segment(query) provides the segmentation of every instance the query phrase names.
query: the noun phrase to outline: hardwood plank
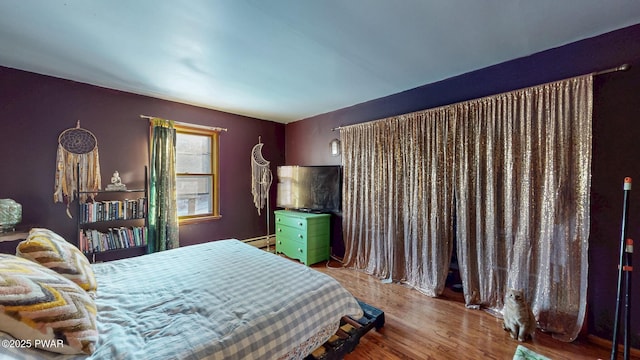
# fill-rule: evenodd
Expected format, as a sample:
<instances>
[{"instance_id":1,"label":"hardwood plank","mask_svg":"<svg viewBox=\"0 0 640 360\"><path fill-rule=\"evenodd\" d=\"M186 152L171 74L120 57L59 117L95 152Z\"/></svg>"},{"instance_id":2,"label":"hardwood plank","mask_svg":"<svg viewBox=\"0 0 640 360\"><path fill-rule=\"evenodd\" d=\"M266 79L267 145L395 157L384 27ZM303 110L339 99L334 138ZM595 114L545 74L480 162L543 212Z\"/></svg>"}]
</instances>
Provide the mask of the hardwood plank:
<instances>
[{"instance_id":1,"label":"hardwood plank","mask_svg":"<svg viewBox=\"0 0 640 360\"><path fill-rule=\"evenodd\" d=\"M357 298L384 311L386 321L384 327L379 331L373 329L360 339L360 343L353 352L345 357L346 360L383 359L511 359L518 345L521 344L534 351L553 359L610 359L610 349L593 344L585 338L579 338L571 343L561 342L538 330L533 339L522 343L512 339L502 328L502 321L483 311L468 309L463 305L462 294L447 290L441 298L432 298L399 284L385 284L374 277L359 271L342 268L339 262L333 260L316 264L312 267L335 278Z\"/></svg>"}]
</instances>

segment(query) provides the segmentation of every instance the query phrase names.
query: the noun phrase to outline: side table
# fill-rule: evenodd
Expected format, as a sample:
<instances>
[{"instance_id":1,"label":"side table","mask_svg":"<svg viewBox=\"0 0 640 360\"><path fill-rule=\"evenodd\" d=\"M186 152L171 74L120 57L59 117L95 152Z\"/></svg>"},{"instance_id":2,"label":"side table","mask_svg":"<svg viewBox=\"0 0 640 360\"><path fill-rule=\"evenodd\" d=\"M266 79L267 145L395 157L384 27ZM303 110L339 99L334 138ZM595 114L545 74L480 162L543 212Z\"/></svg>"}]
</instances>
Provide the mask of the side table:
<instances>
[{"instance_id":1,"label":"side table","mask_svg":"<svg viewBox=\"0 0 640 360\"><path fill-rule=\"evenodd\" d=\"M11 254L15 254L17 245L20 241L24 240L28 237L29 231L22 228L17 228L16 230L7 232L0 232L0 253Z\"/></svg>"},{"instance_id":2,"label":"side table","mask_svg":"<svg viewBox=\"0 0 640 360\"><path fill-rule=\"evenodd\" d=\"M13 231L0 233L0 242L11 241L19 240L23 240L27 238L29 233L28 231L24 231L16 230L17 231Z\"/></svg>"}]
</instances>

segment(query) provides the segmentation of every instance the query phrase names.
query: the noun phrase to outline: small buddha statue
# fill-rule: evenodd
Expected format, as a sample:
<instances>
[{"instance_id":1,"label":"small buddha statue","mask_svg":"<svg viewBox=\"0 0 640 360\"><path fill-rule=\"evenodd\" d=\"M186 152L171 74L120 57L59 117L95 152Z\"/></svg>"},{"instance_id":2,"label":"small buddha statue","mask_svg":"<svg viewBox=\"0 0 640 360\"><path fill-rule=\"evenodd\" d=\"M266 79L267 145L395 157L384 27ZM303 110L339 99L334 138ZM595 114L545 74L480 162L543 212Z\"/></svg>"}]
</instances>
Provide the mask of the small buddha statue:
<instances>
[{"instance_id":1,"label":"small buddha statue","mask_svg":"<svg viewBox=\"0 0 640 360\"><path fill-rule=\"evenodd\" d=\"M118 171L115 171L112 176L111 181L112 184L117 185L122 185L121 179Z\"/></svg>"},{"instance_id":2,"label":"small buddha statue","mask_svg":"<svg viewBox=\"0 0 640 360\"><path fill-rule=\"evenodd\" d=\"M118 171L115 171L112 176L111 179L111 184L107 185L106 190L126 190L126 186L122 182Z\"/></svg>"}]
</instances>

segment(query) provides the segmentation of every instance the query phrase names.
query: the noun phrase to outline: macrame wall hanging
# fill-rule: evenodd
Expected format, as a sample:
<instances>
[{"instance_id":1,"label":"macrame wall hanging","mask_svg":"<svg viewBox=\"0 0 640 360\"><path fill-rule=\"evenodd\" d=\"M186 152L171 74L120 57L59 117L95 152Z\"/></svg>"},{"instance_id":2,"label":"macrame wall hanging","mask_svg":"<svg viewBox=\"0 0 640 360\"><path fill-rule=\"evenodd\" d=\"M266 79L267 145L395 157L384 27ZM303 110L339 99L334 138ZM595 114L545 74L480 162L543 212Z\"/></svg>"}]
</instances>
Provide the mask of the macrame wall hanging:
<instances>
[{"instance_id":1,"label":"macrame wall hanging","mask_svg":"<svg viewBox=\"0 0 640 360\"><path fill-rule=\"evenodd\" d=\"M67 215L71 218L71 214L69 210L69 205L75 198L78 191L98 191L101 187L101 181L97 140L94 134L87 130L80 127L80 121L78 121L76 127L65 130L59 135L56 162L55 184L54 195L54 203L62 202L67 205ZM94 194L80 194L80 201L86 201L89 197L93 199Z\"/></svg>"},{"instance_id":2,"label":"macrame wall hanging","mask_svg":"<svg viewBox=\"0 0 640 360\"><path fill-rule=\"evenodd\" d=\"M261 139L259 136L259 142L253 147L251 155L252 179L252 192L255 205L260 216L261 211L268 202L269 189L272 182L272 173L269 167L270 162L263 158L262 151L263 143L261 143Z\"/></svg>"},{"instance_id":3,"label":"macrame wall hanging","mask_svg":"<svg viewBox=\"0 0 640 360\"><path fill-rule=\"evenodd\" d=\"M266 224L267 232L266 238L267 242L267 251L269 246L269 190L271 186L273 178L272 173L269 167L270 162L265 159L262 154L262 148L264 144L261 142L261 138L259 136L259 141L253 148L251 154L252 182L252 191L253 199L259 215L261 214L261 209L267 206Z\"/></svg>"}]
</instances>

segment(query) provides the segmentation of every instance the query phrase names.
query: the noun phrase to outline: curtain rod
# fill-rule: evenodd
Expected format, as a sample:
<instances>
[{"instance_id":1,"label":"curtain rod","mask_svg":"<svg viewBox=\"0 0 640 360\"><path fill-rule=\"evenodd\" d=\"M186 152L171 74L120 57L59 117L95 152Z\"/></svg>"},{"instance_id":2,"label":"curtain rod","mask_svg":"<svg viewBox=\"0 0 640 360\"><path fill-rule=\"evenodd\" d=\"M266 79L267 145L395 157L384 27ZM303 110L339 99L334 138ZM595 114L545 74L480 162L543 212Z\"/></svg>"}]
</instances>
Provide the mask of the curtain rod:
<instances>
[{"instance_id":1,"label":"curtain rod","mask_svg":"<svg viewBox=\"0 0 640 360\"><path fill-rule=\"evenodd\" d=\"M627 64L622 64L622 65L615 67L599 71L591 73L595 76L605 74L620 71L625 71L629 69L631 65Z\"/></svg>"},{"instance_id":2,"label":"curtain rod","mask_svg":"<svg viewBox=\"0 0 640 360\"><path fill-rule=\"evenodd\" d=\"M590 75L596 76L615 72L620 71L624 71L628 70L631 66L626 63L621 65L603 70L590 73L592 74ZM353 125L340 125L342 126L335 127L331 129L331 131L342 130L340 129L348 127ZM352 124L355 125L360 124L358 123L356 124ZM376 121L378 120L374 120L372 121ZM429 109L424 109L427 110Z\"/></svg>"},{"instance_id":3,"label":"curtain rod","mask_svg":"<svg viewBox=\"0 0 640 360\"><path fill-rule=\"evenodd\" d=\"M228 130L227 128L215 127L213 127L202 125L187 123L173 120L165 119L166 120L173 121L175 124L185 126L203 129L215 131L223 131L227 132ZM146 115L140 115L140 118L152 120L150 119L157 118L157 117L150 116Z\"/></svg>"}]
</instances>

